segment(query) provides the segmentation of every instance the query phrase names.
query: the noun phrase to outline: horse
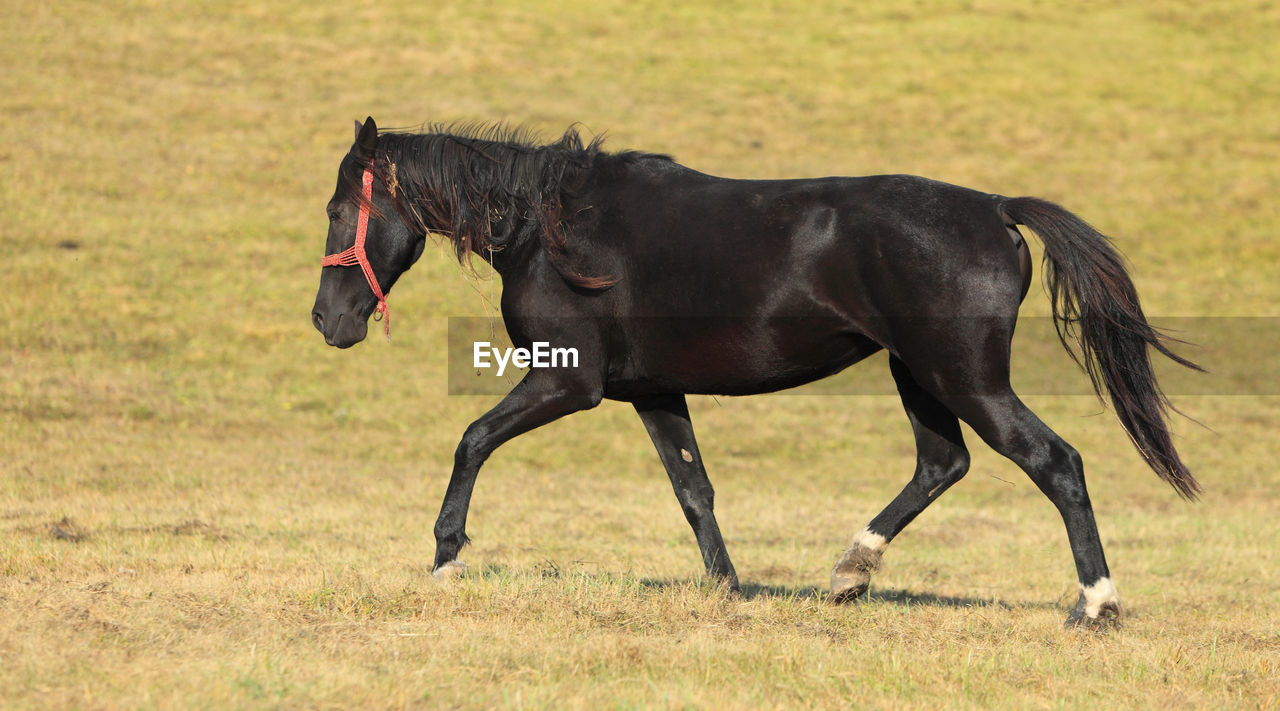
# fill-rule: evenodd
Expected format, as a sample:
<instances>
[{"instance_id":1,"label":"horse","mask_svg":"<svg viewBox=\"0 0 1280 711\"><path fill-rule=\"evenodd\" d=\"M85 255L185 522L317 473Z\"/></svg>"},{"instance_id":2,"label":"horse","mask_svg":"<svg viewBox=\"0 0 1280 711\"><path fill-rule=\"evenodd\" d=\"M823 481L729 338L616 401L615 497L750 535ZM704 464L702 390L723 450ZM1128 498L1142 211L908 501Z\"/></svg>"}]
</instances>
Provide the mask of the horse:
<instances>
[{"instance_id":1,"label":"horse","mask_svg":"<svg viewBox=\"0 0 1280 711\"><path fill-rule=\"evenodd\" d=\"M827 600L839 604L865 596L887 546L913 519L967 473L971 459L959 425L963 420L987 445L1019 466L1058 510L1065 524L1080 591L1065 625L1102 629L1119 624L1123 609L1105 559L1079 453L1031 411L1010 386L1010 351L1019 309L1032 281L1031 254L1018 226L1029 227L1044 245L1044 279L1060 341L1089 377L1100 399L1106 392L1119 421L1145 462L1183 497L1193 501L1202 489L1174 447L1169 427L1171 404L1155 378L1150 350L1194 370L1200 367L1170 350L1175 340L1149 325L1123 261L1109 239L1071 212L1044 199L997 195L910 175L777 180L727 179L700 173L658 153L604 151L600 137L585 143L575 126L551 143L503 125L478 124L380 132L371 116L355 125L355 140L339 166L337 185L327 207L329 226L312 321L329 345L345 349L366 338L370 316L391 323L386 294L422 254L427 238L448 239L462 264L478 255L502 278L501 312L512 343L525 348L539 342L577 350L577 367L531 368L500 402L466 428L455 451L453 468L436 522L433 576L449 578L466 568L458 559L477 473L490 454L514 437L608 399L631 403L650 436L697 542L708 577L738 592L739 582L713 511L714 496L686 404L687 394L748 395L780 390L823 379L883 349L915 439L917 458L912 478L884 509L855 534L832 568Z\"/></svg>"}]
</instances>

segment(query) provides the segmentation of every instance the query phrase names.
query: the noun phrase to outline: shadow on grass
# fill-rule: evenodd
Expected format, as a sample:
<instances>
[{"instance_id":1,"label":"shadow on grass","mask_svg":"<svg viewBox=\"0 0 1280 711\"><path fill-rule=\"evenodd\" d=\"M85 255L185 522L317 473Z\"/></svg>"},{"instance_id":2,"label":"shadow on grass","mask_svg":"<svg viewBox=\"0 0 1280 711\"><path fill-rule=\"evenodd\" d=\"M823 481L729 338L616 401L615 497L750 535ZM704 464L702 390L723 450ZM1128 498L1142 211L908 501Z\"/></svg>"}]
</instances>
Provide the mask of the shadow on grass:
<instances>
[{"instance_id":1,"label":"shadow on grass","mask_svg":"<svg viewBox=\"0 0 1280 711\"><path fill-rule=\"evenodd\" d=\"M1058 608L1053 602L1033 601L1019 601L1011 602L1000 599L987 597L963 597L936 595L931 593L920 593L907 590L894 590L876 591L872 590L866 602L894 604L907 607L916 606L924 606L954 608L985 607L994 607L1009 611L1018 610L1052 610Z\"/></svg>"},{"instance_id":2,"label":"shadow on grass","mask_svg":"<svg viewBox=\"0 0 1280 711\"><path fill-rule=\"evenodd\" d=\"M546 579L572 576L586 579L601 585L637 586L641 589L656 592L690 589L699 589L714 594L731 595L723 585L706 577L678 578L657 578L633 577L626 574L598 573L564 570L553 562L528 569L516 569L500 565L486 565L478 571L479 577L490 580L507 579L524 576ZM1045 601L1009 601L993 597L948 596L902 589L873 589L867 595L843 605L852 608L869 604L884 604L904 607L977 608L997 608L1008 611L1021 610L1057 610L1061 605ZM827 589L816 586L788 586L745 581L740 584L739 597L744 600L771 599L820 603L826 603Z\"/></svg>"},{"instance_id":3,"label":"shadow on grass","mask_svg":"<svg viewBox=\"0 0 1280 711\"><path fill-rule=\"evenodd\" d=\"M1056 610L1059 606L1051 602L1023 601L1011 602L991 597L964 597L940 595L903 589L877 590L873 588L867 595L843 605L851 607L866 604L887 604L906 607L919 606L952 608L993 607L1005 610ZM825 602L827 595L827 589L815 586L788 586L747 582L740 583L740 594L743 600L767 599L771 598L802 601ZM696 579L670 579L666 580L642 579L640 583L642 587L658 590L693 586L717 590L721 585L709 580Z\"/></svg>"}]
</instances>

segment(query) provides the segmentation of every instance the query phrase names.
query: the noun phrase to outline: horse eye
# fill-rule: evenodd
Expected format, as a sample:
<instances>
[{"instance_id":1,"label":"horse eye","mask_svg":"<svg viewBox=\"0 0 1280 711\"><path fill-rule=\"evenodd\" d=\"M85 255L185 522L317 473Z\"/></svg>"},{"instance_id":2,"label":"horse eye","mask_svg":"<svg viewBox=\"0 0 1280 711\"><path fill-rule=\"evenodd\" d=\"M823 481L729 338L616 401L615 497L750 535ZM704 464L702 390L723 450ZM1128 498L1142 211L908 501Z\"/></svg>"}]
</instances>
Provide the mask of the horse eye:
<instances>
[{"instance_id":1,"label":"horse eye","mask_svg":"<svg viewBox=\"0 0 1280 711\"><path fill-rule=\"evenodd\" d=\"M328 217L331 222L337 222L341 220L341 214L336 210L328 210Z\"/></svg>"}]
</instances>

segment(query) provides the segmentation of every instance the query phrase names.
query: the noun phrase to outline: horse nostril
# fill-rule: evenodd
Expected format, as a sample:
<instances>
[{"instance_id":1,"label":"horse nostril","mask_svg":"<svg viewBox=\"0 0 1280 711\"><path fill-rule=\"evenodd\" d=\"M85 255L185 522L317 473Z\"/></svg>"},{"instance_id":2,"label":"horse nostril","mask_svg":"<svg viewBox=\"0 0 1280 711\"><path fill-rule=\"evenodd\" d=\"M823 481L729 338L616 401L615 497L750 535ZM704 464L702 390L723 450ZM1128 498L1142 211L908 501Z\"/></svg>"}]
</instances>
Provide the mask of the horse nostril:
<instances>
[{"instance_id":1,"label":"horse nostril","mask_svg":"<svg viewBox=\"0 0 1280 711\"><path fill-rule=\"evenodd\" d=\"M315 328L322 333L324 333L324 319L322 315L319 311L313 311L312 318Z\"/></svg>"}]
</instances>

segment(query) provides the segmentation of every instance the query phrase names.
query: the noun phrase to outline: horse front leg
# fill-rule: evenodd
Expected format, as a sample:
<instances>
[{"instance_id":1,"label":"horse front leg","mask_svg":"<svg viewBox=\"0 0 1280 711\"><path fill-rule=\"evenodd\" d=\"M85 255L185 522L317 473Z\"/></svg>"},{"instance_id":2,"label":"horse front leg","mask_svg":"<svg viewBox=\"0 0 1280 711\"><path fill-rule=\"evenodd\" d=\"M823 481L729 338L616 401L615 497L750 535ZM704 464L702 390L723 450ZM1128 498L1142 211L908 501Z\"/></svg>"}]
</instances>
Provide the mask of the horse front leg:
<instances>
[{"instance_id":1,"label":"horse front leg","mask_svg":"<svg viewBox=\"0 0 1280 711\"><path fill-rule=\"evenodd\" d=\"M714 494L694 434L685 397L680 395L646 397L635 401L634 405L656 448L687 520L693 529L708 575L726 585L733 591L738 591L739 584L736 572L729 558L713 510Z\"/></svg>"},{"instance_id":2,"label":"horse front leg","mask_svg":"<svg viewBox=\"0 0 1280 711\"><path fill-rule=\"evenodd\" d=\"M470 500L480 467L495 449L513 438L571 413L594 407L601 401L603 390L601 384L586 382L580 374L567 370L533 369L493 408L468 426L456 450L453 470L434 529L437 547L433 568L433 576L444 578L460 573L466 567L457 560L458 551L469 541L465 529Z\"/></svg>"}]
</instances>

